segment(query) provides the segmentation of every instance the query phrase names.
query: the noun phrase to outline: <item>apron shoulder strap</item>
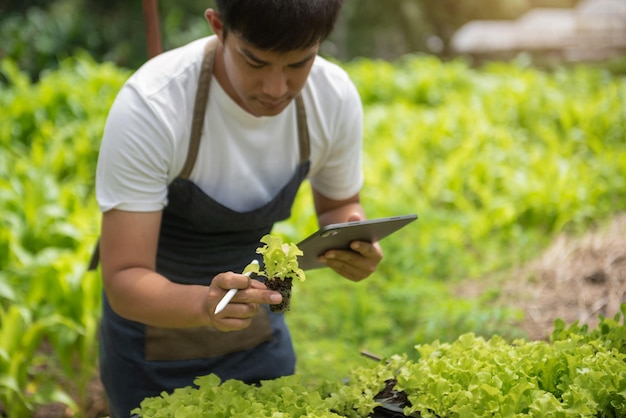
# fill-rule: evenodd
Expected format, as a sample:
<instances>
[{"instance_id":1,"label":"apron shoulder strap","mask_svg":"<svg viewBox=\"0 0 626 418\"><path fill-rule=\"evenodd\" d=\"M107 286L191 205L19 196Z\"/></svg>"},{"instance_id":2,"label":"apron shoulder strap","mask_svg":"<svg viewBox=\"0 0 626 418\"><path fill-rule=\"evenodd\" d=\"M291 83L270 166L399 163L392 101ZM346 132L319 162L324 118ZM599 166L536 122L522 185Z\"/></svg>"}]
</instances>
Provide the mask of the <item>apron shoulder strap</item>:
<instances>
[{"instance_id":1,"label":"apron shoulder strap","mask_svg":"<svg viewBox=\"0 0 626 418\"><path fill-rule=\"evenodd\" d=\"M185 163L178 177L184 179L188 179L193 169L198 152L203 128L213 68L215 54L217 47L217 39L213 39L206 44L197 88L194 107L191 134Z\"/></svg>"},{"instance_id":2,"label":"apron shoulder strap","mask_svg":"<svg viewBox=\"0 0 626 418\"><path fill-rule=\"evenodd\" d=\"M300 155L300 163L305 163L309 160L310 152L310 143L309 134L305 109L303 99L301 93L295 98L296 104L297 118L298 132L298 136Z\"/></svg>"},{"instance_id":3,"label":"apron shoulder strap","mask_svg":"<svg viewBox=\"0 0 626 418\"><path fill-rule=\"evenodd\" d=\"M194 106L194 110L191 135L186 161L179 176L186 179L191 174L198 152L207 103L217 41L213 40L207 43L204 52L204 56L200 73ZM93 250L87 269L89 271L96 270L100 260L99 247L100 239L98 239Z\"/></svg>"}]
</instances>

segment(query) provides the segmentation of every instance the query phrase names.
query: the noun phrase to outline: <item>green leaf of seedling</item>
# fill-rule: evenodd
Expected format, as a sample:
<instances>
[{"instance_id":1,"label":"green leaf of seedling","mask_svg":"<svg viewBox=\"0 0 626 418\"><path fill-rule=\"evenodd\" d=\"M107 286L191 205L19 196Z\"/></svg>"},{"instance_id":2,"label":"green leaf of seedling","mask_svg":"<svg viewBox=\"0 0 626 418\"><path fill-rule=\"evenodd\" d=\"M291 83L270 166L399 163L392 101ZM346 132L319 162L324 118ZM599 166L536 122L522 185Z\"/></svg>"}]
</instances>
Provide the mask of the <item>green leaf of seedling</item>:
<instances>
[{"instance_id":1,"label":"green leaf of seedling","mask_svg":"<svg viewBox=\"0 0 626 418\"><path fill-rule=\"evenodd\" d=\"M260 272L260 268L258 263L253 263L255 262L251 263L249 263L245 268L244 267L243 274L252 273L259 274Z\"/></svg>"},{"instance_id":2,"label":"green leaf of seedling","mask_svg":"<svg viewBox=\"0 0 626 418\"><path fill-rule=\"evenodd\" d=\"M297 279L301 281L305 281L305 274L303 270L299 268L297 257L303 254L296 244L290 243L284 243L281 237L275 235L267 234L261 238L261 242L265 244L257 249L257 253L263 255L264 266L264 270L257 271L249 270L268 278L285 280L287 278ZM244 271L248 271L248 267L253 268L250 264Z\"/></svg>"}]
</instances>

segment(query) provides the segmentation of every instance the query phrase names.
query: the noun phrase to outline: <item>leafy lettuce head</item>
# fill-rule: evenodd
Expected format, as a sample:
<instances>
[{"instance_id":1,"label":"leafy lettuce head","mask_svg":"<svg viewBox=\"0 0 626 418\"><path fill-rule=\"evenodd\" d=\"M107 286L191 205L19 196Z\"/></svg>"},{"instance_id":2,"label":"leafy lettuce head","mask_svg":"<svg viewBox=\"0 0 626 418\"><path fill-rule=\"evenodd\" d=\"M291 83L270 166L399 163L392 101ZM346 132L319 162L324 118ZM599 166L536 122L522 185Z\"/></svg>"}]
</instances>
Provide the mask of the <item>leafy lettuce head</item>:
<instances>
[{"instance_id":1,"label":"leafy lettuce head","mask_svg":"<svg viewBox=\"0 0 626 418\"><path fill-rule=\"evenodd\" d=\"M283 280L287 278L297 279L301 281L305 281L305 272L299 267L297 257L303 254L296 244L290 243L284 243L281 237L269 234L261 238L261 242L265 244L255 251L263 256L264 268L262 271L258 264L251 263L244 269L244 273L252 272L270 279L278 279Z\"/></svg>"}]
</instances>

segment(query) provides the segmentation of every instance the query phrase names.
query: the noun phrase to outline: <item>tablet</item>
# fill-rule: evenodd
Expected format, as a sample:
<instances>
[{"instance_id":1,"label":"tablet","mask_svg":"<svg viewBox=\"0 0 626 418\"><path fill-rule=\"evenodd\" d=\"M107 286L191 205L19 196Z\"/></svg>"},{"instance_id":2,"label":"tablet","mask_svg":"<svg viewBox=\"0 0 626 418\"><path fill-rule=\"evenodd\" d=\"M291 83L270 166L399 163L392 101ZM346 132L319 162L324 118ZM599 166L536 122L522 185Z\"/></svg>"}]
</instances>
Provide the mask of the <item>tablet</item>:
<instances>
[{"instance_id":1,"label":"tablet","mask_svg":"<svg viewBox=\"0 0 626 418\"><path fill-rule=\"evenodd\" d=\"M309 270L327 266L319 261L316 258L328 250L333 249L349 250L349 244L354 240L369 242L379 241L407 225L417 219L417 214L406 215L327 225L297 244L303 255L298 258L299 267L305 270Z\"/></svg>"}]
</instances>

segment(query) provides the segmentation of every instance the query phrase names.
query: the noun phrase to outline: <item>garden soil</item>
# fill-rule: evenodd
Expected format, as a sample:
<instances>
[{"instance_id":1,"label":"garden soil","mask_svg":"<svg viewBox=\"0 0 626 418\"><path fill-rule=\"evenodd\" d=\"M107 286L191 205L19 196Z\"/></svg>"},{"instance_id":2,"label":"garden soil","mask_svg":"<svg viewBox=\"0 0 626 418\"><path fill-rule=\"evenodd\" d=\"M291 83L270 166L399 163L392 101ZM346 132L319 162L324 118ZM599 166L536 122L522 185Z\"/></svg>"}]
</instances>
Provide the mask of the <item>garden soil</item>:
<instances>
[{"instance_id":1,"label":"garden soil","mask_svg":"<svg viewBox=\"0 0 626 418\"><path fill-rule=\"evenodd\" d=\"M288 277L289 278L281 279L276 278L272 279L268 279L265 283L268 289L279 292L282 296L282 300L280 304L270 305L270 311L280 313L290 310L291 304L291 300L293 280L292 278Z\"/></svg>"},{"instance_id":2,"label":"garden soil","mask_svg":"<svg viewBox=\"0 0 626 418\"><path fill-rule=\"evenodd\" d=\"M615 217L606 227L600 227L580 237L565 235L557 237L553 243L538 259L510 273L504 283L498 281L499 295L496 302L523 311L525 319L519 325L531 340L546 340L552 332L554 321L559 318L570 324L576 321L594 327L598 324L599 316L612 317L619 312L620 305L626 302L626 213ZM101 384L96 377L89 388L88 408L84 418L104 417L108 415ZM466 280L457 289L458 296L471 298L478 297L482 292L489 291L494 284L488 278ZM34 418L71 417L63 405L53 404L38 408Z\"/></svg>"},{"instance_id":3,"label":"garden soil","mask_svg":"<svg viewBox=\"0 0 626 418\"><path fill-rule=\"evenodd\" d=\"M546 340L551 336L555 319L563 319L567 325L574 323L587 324L592 329L598 325L600 315L611 318L619 312L621 304L626 302L626 213L617 216L605 225L578 237L564 234L556 238L548 249L536 260L510 273L504 283L497 281L499 296L494 302L523 311L524 319L520 326L530 340ZM478 297L483 291L493 290L488 280L481 279L467 281L458 287L457 293L463 297Z\"/></svg>"}]
</instances>

